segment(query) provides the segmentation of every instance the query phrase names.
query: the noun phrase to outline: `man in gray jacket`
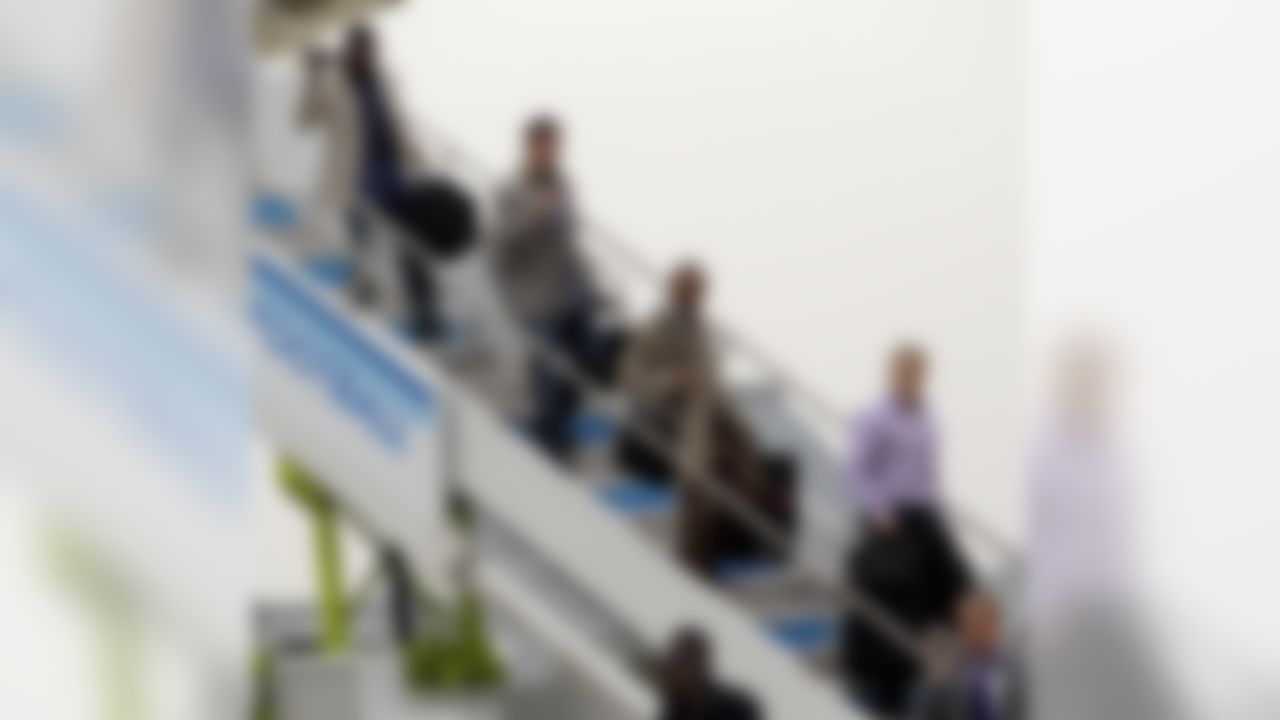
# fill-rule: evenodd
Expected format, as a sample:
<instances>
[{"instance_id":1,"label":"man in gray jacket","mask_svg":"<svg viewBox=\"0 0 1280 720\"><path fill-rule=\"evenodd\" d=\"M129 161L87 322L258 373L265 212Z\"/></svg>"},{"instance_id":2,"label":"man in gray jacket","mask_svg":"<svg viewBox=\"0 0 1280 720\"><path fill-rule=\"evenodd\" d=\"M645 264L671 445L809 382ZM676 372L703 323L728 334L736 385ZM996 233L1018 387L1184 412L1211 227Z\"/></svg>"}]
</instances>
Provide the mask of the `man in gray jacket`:
<instances>
[{"instance_id":1,"label":"man in gray jacket","mask_svg":"<svg viewBox=\"0 0 1280 720\"><path fill-rule=\"evenodd\" d=\"M535 342L531 371L534 406L531 430L536 440L555 458L567 460L573 448L573 428L582 394L561 363L565 362L581 373L592 367L595 348L595 291L578 245L578 223L571 188L559 162L562 136L559 124L549 116L537 116L526 127L522 168L500 195L494 251L497 278L513 316ZM547 357L544 349L556 355L556 359Z\"/></svg>"}]
</instances>

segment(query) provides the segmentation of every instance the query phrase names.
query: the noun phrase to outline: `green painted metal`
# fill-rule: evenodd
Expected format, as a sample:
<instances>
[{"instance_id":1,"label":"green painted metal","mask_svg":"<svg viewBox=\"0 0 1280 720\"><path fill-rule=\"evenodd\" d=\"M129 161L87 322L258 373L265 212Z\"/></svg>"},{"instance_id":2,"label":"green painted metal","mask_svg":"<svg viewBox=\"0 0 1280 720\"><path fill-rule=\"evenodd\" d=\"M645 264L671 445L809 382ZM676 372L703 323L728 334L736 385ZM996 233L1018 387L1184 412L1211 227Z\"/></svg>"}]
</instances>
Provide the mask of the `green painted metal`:
<instances>
[{"instance_id":1,"label":"green painted metal","mask_svg":"<svg viewBox=\"0 0 1280 720\"><path fill-rule=\"evenodd\" d=\"M280 480L284 489L308 515L311 524L319 611L319 625L322 647L327 654L336 655L345 652L349 645L349 617L343 583L343 566L339 532L339 521L337 508L331 497L320 488L303 468L294 462L286 460L279 465Z\"/></svg>"},{"instance_id":2,"label":"green painted metal","mask_svg":"<svg viewBox=\"0 0 1280 720\"><path fill-rule=\"evenodd\" d=\"M104 688L106 717L116 720L143 720L147 716L146 683L144 679L142 641L136 617L121 614L116 608L103 608L103 615L100 619L101 643L101 661L105 680Z\"/></svg>"},{"instance_id":3,"label":"green painted metal","mask_svg":"<svg viewBox=\"0 0 1280 720\"><path fill-rule=\"evenodd\" d=\"M98 667L101 716L107 720L145 720L148 716L148 689L140 611L135 593L123 580L117 569L79 535L59 531L49 538L47 549L51 565L84 611L94 635L94 649L98 657Z\"/></svg>"}]
</instances>

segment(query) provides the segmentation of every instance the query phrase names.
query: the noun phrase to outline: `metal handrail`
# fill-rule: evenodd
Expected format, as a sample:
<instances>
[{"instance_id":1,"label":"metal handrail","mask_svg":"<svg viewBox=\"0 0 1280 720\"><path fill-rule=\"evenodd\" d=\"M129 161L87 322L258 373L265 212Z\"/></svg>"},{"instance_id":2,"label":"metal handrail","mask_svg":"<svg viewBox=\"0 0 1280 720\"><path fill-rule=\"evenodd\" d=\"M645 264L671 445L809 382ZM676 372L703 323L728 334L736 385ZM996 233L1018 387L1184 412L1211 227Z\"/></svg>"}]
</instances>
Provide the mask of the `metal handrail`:
<instances>
[{"instance_id":1,"label":"metal handrail","mask_svg":"<svg viewBox=\"0 0 1280 720\"><path fill-rule=\"evenodd\" d=\"M783 390L809 407L819 422L838 436L842 434L847 423L845 415L753 339L743 332L721 321L710 320L711 326L719 343L731 352L737 350L770 375ZM587 217L585 238L615 255L631 274L652 287L663 282L664 273L616 233ZM1020 554L1012 542L971 510L948 501L946 507L963 528L989 545L1006 565L1016 568L1021 564ZM440 148L439 156L447 160L446 165L462 166L487 184L492 184L493 174L456 144L430 126L420 123L419 127L424 128L432 144Z\"/></svg>"},{"instance_id":2,"label":"metal handrail","mask_svg":"<svg viewBox=\"0 0 1280 720\"><path fill-rule=\"evenodd\" d=\"M780 528L710 473L684 474L679 478L710 497L712 501L750 527L751 531L775 551L799 560L799 567L814 578L822 578L825 574L818 564L796 551L795 542ZM898 618L861 593L848 587L829 588L835 598L838 609L864 618L901 651L923 665L928 659L928 646ZM609 392L562 353L526 328L521 327L524 340L538 357L566 376L579 390L593 397L603 397ZM397 244L408 248L412 257L429 268L438 262L421 244L412 241L408 232L375 208L365 205L357 209L391 231L387 233ZM628 427L642 443L674 464L678 464L678 450L657 430L649 426L629 423Z\"/></svg>"}]
</instances>

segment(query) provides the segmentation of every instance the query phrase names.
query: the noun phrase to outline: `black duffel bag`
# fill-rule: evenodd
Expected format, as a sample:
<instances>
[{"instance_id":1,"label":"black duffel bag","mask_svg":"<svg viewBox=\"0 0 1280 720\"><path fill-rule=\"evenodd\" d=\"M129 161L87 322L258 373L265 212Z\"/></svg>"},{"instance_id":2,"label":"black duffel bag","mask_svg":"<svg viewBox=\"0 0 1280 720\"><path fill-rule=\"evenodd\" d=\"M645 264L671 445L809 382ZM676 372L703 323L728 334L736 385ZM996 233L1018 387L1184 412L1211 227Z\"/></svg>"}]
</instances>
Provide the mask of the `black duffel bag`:
<instances>
[{"instance_id":1,"label":"black duffel bag","mask_svg":"<svg viewBox=\"0 0 1280 720\"><path fill-rule=\"evenodd\" d=\"M427 248L435 258L448 260L462 255L475 244L478 222L474 201L464 189L444 178L431 177L416 181L389 205L388 211L399 225Z\"/></svg>"}]
</instances>

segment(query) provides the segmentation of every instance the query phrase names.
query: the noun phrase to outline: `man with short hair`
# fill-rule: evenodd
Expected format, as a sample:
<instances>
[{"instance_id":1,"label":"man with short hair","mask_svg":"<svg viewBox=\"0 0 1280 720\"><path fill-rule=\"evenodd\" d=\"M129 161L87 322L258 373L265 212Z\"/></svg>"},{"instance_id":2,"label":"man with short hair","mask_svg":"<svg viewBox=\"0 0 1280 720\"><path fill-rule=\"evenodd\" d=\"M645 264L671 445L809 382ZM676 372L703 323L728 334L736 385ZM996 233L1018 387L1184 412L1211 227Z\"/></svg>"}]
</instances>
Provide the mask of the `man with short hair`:
<instances>
[{"instance_id":1,"label":"man with short hair","mask_svg":"<svg viewBox=\"0 0 1280 720\"><path fill-rule=\"evenodd\" d=\"M960 646L954 657L940 658L921 697L915 716L920 720L1023 720L1026 711L1021 669L1006 647L1003 636L1000 610L993 597L983 592L973 592L960 605L956 620Z\"/></svg>"},{"instance_id":2,"label":"man with short hair","mask_svg":"<svg viewBox=\"0 0 1280 720\"><path fill-rule=\"evenodd\" d=\"M712 331L706 319L704 307L709 282L701 266L686 261L673 271L667 284L665 301L653 318L635 331L623 363L622 384L629 405L628 422L618 449L618 462L632 474L648 482L665 483L677 480L680 474L705 476L711 469L711 431L718 391L718 360Z\"/></svg>"},{"instance_id":3,"label":"man with short hair","mask_svg":"<svg viewBox=\"0 0 1280 720\"><path fill-rule=\"evenodd\" d=\"M563 134L560 124L549 115L534 116L525 129L522 167L500 196L494 255L499 284L505 294L510 311L536 342L531 368L534 403L531 433L547 452L561 461L567 460L573 448L573 429L582 396L573 374L587 373L594 364L596 292L578 244L578 222L571 188L561 165Z\"/></svg>"},{"instance_id":4,"label":"man with short hair","mask_svg":"<svg viewBox=\"0 0 1280 720\"><path fill-rule=\"evenodd\" d=\"M926 389L929 366L926 351L914 343L901 344L890 358L887 396L862 414L854 426L848 474L856 509L874 537L886 539L899 538L914 545L923 562L921 596L915 598L909 613L925 623L950 622L958 601L968 589L969 573L946 527L939 476L940 452L940 430L928 406Z\"/></svg>"},{"instance_id":5,"label":"man with short hair","mask_svg":"<svg viewBox=\"0 0 1280 720\"><path fill-rule=\"evenodd\" d=\"M660 720L763 720L764 716L754 700L741 691L723 684L716 676L712 646L709 640L697 629L687 628L677 634L664 660L662 671L662 705Z\"/></svg>"},{"instance_id":6,"label":"man with short hair","mask_svg":"<svg viewBox=\"0 0 1280 720\"><path fill-rule=\"evenodd\" d=\"M950 624L958 601L968 590L971 575L950 534L942 508L938 466L940 460L938 428L928 406L926 388L928 357L920 346L906 342L892 353L888 369L888 391L885 397L860 414L853 427L848 477L855 505L865 529L850 559L848 575L856 589L877 602L905 628L921 632ZM845 657L856 691L881 713L898 714L904 709L918 673L914 661L864 618L850 617L846 626Z\"/></svg>"}]
</instances>

